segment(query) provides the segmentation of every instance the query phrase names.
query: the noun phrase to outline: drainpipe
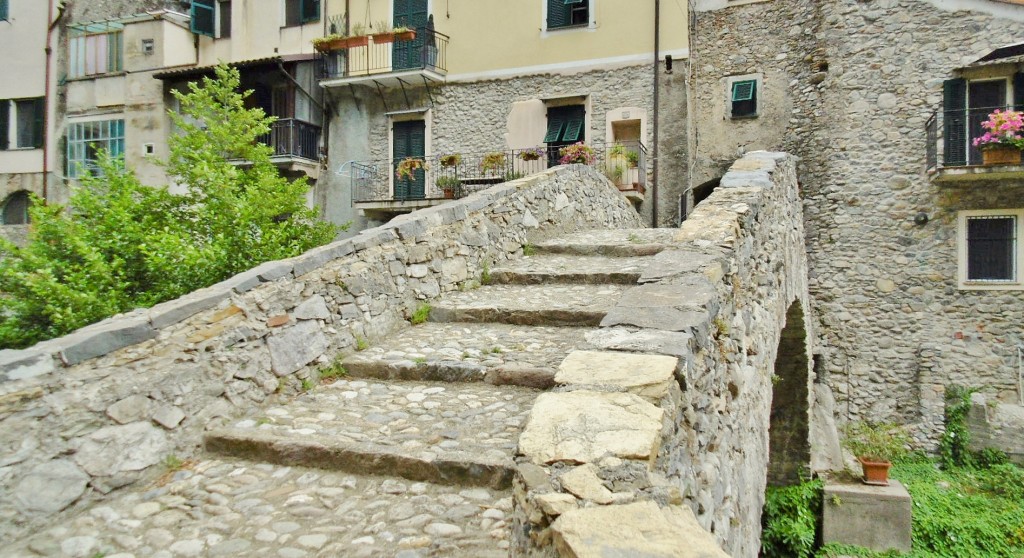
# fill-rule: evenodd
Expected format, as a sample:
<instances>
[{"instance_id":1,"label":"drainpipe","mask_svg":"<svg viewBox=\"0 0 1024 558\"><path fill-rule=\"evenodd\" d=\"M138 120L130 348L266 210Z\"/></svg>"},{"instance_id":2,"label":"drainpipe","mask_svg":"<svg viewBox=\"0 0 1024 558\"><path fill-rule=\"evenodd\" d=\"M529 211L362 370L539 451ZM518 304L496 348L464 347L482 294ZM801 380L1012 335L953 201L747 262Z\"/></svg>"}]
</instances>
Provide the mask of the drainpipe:
<instances>
[{"instance_id":1,"label":"drainpipe","mask_svg":"<svg viewBox=\"0 0 1024 558\"><path fill-rule=\"evenodd\" d=\"M659 134L660 66L659 62L660 52L660 0L655 0L654 37L653 84L653 101L654 105L653 116L653 161L654 159L652 198L652 228L658 228L659 164Z\"/></svg>"},{"instance_id":2,"label":"drainpipe","mask_svg":"<svg viewBox=\"0 0 1024 558\"><path fill-rule=\"evenodd\" d=\"M57 27L65 12L62 6L54 19L54 3L58 0L48 0L47 25L45 52L46 56L44 73L43 122L43 168L42 197L45 205L48 199L48 188L50 148L50 116L51 97L50 93L51 71L51 65L53 50L51 46L53 31Z\"/></svg>"}]
</instances>

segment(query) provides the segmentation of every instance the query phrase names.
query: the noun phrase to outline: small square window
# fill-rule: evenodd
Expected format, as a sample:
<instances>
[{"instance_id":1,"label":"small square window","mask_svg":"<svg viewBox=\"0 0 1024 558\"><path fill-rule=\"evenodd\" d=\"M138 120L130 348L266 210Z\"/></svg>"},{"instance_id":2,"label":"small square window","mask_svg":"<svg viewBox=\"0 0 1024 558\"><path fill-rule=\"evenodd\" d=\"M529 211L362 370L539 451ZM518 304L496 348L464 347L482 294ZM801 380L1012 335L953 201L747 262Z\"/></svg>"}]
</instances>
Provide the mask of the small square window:
<instances>
[{"instance_id":1,"label":"small square window","mask_svg":"<svg viewBox=\"0 0 1024 558\"><path fill-rule=\"evenodd\" d=\"M731 83L730 99L731 105L731 118L747 118L757 116L757 105L758 81L753 79L735 81Z\"/></svg>"},{"instance_id":2,"label":"small square window","mask_svg":"<svg viewBox=\"0 0 1024 558\"><path fill-rule=\"evenodd\" d=\"M155 48L155 43L153 39L142 39L142 50L143 54L148 55L153 55Z\"/></svg>"}]
</instances>

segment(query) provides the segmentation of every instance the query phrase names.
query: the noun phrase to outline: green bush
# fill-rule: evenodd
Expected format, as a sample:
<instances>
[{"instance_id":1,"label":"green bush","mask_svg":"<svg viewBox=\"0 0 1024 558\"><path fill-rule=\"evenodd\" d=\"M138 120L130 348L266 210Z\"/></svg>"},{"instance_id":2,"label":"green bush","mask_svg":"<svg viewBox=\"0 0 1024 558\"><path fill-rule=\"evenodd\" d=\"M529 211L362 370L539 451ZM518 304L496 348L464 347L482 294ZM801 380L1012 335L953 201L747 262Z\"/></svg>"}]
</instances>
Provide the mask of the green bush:
<instances>
[{"instance_id":1,"label":"green bush","mask_svg":"<svg viewBox=\"0 0 1024 558\"><path fill-rule=\"evenodd\" d=\"M762 516L762 544L761 557L766 558L807 558L813 556L815 547L817 526L820 519L823 483L819 480L814 480L787 487L768 487L765 494L766 498Z\"/></svg>"},{"instance_id":2,"label":"green bush","mask_svg":"<svg viewBox=\"0 0 1024 558\"><path fill-rule=\"evenodd\" d=\"M191 83L188 93L175 93L185 116L171 113L171 119L182 132L170 138L170 158L166 165L169 178L188 189L185 195L171 195L165 187L153 188L142 185L122 161L101 154L96 175L86 176L72 192L68 207L47 206L37 199L30 210L32 226L24 249L0 240L0 348L21 347L64 334L108 316L173 298L229 277L266 261L290 257L333 239L338 227L317 220L317 210L305 206L306 180L290 182L281 176L270 160L271 149L256 140L269 131L272 120L259 109L245 109L246 93L239 92L239 72L222 65L216 71L216 79L204 78L202 85ZM233 165L230 160L248 160L251 165Z\"/></svg>"}]
</instances>

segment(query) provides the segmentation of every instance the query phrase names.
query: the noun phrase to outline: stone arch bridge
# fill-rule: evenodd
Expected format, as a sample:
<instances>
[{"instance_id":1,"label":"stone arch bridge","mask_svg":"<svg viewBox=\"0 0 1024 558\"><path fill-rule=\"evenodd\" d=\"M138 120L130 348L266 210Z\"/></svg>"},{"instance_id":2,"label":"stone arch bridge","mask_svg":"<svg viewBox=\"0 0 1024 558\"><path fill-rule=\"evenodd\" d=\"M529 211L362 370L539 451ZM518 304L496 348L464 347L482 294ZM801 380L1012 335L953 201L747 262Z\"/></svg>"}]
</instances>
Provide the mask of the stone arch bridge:
<instances>
[{"instance_id":1,"label":"stone arch bridge","mask_svg":"<svg viewBox=\"0 0 1024 558\"><path fill-rule=\"evenodd\" d=\"M654 556L757 556L765 483L786 482L836 447L812 448L808 440L834 439L826 392L814 383L802 216L794 160L785 154L758 152L743 157L679 229L644 229L634 211L608 181L588 167L560 167L410 215L286 261L272 262L174 301L114 318L26 350L0 352L0 536L9 555L26 556L339 556L608 555L616 550Z\"/></svg>"}]
</instances>

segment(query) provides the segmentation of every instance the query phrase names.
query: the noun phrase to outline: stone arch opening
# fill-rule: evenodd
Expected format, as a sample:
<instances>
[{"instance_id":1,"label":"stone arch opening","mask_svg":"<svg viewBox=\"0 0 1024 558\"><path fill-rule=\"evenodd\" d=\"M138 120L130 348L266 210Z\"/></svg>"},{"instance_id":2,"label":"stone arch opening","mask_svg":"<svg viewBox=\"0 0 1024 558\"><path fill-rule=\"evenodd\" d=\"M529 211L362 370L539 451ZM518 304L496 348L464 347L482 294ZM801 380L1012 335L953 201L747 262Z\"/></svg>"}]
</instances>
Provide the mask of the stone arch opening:
<instances>
[{"instance_id":1,"label":"stone arch opening","mask_svg":"<svg viewBox=\"0 0 1024 558\"><path fill-rule=\"evenodd\" d=\"M719 185L722 177L719 177L701 184L693 188L693 203L695 207L702 201L708 198Z\"/></svg>"},{"instance_id":2,"label":"stone arch opening","mask_svg":"<svg viewBox=\"0 0 1024 558\"><path fill-rule=\"evenodd\" d=\"M798 299L787 310L785 326L781 333L774 367L769 436L769 451L768 484L772 486L784 486L798 483L810 464L809 421L809 389L811 369L808 354L807 335L802 304Z\"/></svg>"},{"instance_id":3,"label":"stone arch opening","mask_svg":"<svg viewBox=\"0 0 1024 558\"><path fill-rule=\"evenodd\" d=\"M12 193L4 201L0 215L0 219L3 225L23 225L29 223L29 217L28 210L31 204L31 199L27 191L23 190Z\"/></svg>"}]
</instances>

